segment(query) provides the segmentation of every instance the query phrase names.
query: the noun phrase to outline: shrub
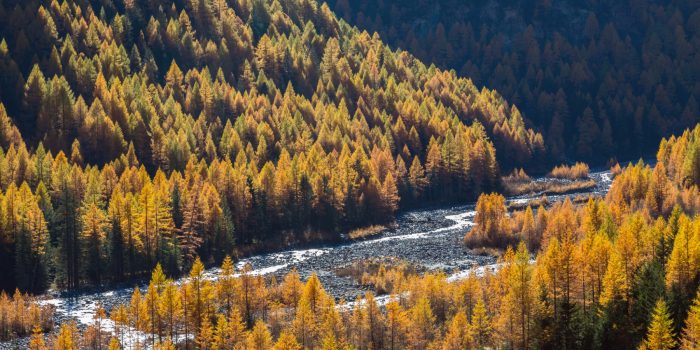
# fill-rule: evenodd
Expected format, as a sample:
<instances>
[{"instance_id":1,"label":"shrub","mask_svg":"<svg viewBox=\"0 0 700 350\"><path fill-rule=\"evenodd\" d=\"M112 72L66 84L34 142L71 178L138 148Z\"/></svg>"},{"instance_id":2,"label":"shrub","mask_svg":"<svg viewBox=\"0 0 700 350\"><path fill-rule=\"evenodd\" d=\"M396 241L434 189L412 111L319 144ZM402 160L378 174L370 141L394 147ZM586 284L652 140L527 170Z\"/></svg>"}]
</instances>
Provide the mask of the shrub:
<instances>
[{"instance_id":1,"label":"shrub","mask_svg":"<svg viewBox=\"0 0 700 350\"><path fill-rule=\"evenodd\" d=\"M557 166L550 172L549 176L560 179L571 179L569 180L583 179L587 178L589 174L589 167L586 163L578 162L572 166L564 165Z\"/></svg>"}]
</instances>

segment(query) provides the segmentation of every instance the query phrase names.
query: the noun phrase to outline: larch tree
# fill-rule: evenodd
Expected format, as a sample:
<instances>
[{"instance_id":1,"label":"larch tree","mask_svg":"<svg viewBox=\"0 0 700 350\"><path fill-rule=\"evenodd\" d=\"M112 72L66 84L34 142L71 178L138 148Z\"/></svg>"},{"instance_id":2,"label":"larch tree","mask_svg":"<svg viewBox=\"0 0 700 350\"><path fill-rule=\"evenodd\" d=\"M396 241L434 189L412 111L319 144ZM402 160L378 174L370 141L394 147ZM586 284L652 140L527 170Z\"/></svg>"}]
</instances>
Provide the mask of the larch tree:
<instances>
[{"instance_id":1,"label":"larch tree","mask_svg":"<svg viewBox=\"0 0 700 350\"><path fill-rule=\"evenodd\" d=\"M145 329L148 322L148 313L139 288L135 287L130 300L127 312L129 325L131 327L130 332L133 332L133 330ZM136 337L136 345L137 347L141 346L141 342L139 337Z\"/></svg>"},{"instance_id":2,"label":"larch tree","mask_svg":"<svg viewBox=\"0 0 700 350\"><path fill-rule=\"evenodd\" d=\"M312 347L315 340L317 329L318 328L314 314L310 303L308 299L301 299L296 309L296 315L292 323L292 328L294 331L296 337L302 346L306 348Z\"/></svg>"},{"instance_id":3,"label":"larch tree","mask_svg":"<svg viewBox=\"0 0 700 350\"><path fill-rule=\"evenodd\" d=\"M435 334L435 317L431 309L430 303L426 297L421 297L409 311L410 316L413 321L408 333L408 340L412 348L426 348L431 341L432 341Z\"/></svg>"},{"instance_id":4,"label":"larch tree","mask_svg":"<svg viewBox=\"0 0 700 350\"><path fill-rule=\"evenodd\" d=\"M386 328L387 336L386 345L388 349L393 350L401 348L405 342L405 339L408 322L406 313L401 306L396 300L391 300L386 306L387 313L386 316Z\"/></svg>"},{"instance_id":5,"label":"larch tree","mask_svg":"<svg viewBox=\"0 0 700 350\"><path fill-rule=\"evenodd\" d=\"M420 199L427 183L425 176L425 171L418 157L419 156L414 156L409 169L408 178L408 182L410 190L411 197L414 202Z\"/></svg>"},{"instance_id":6,"label":"larch tree","mask_svg":"<svg viewBox=\"0 0 700 350\"><path fill-rule=\"evenodd\" d=\"M685 350L695 350L700 349L700 290L696 296L686 318L680 341L680 349Z\"/></svg>"},{"instance_id":7,"label":"larch tree","mask_svg":"<svg viewBox=\"0 0 700 350\"><path fill-rule=\"evenodd\" d=\"M667 287L676 287L685 295L688 291L688 286L692 277L690 277L695 275L700 268L695 261L700 257L700 246L696 238L697 232L688 218L684 215L679 222L679 228L674 240L673 247L667 263L666 281Z\"/></svg>"},{"instance_id":8,"label":"larch tree","mask_svg":"<svg viewBox=\"0 0 700 350\"><path fill-rule=\"evenodd\" d=\"M84 256L86 275L91 282L98 286L102 279L105 257L105 239L106 235L107 219L102 209L99 208L96 203L89 203L83 211L81 220L82 224L82 230L81 234L83 238L82 256Z\"/></svg>"},{"instance_id":9,"label":"larch tree","mask_svg":"<svg viewBox=\"0 0 700 350\"><path fill-rule=\"evenodd\" d=\"M476 244L499 245L509 242L510 238L510 234L506 219L506 215L505 198L496 192L491 194L485 194L480 196L476 206L475 225L465 237L465 241L469 244Z\"/></svg>"},{"instance_id":10,"label":"larch tree","mask_svg":"<svg viewBox=\"0 0 700 350\"><path fill-rule=\"evenodd\" d=\"M183 203L182 213L183 223L180 229L180 248L187 265L193 263L197 255L197 250L202 242L201 232L205 224L205 220L200 196L201 187L189 189L185 194L185 199Z\"/></svg>"},{"instance_id":11,"label":"larch tree","mask_svg":"<svg viewBox=\"0 0 700 350\"><path fill-rule=\"evenodd\" d=\"M46 220L43 213L38 204L38 197L33 194L27 184L23 183L16 196L10 196L5 200L18 200L15 205L18 209L19 219L19 229L14 236L15 254L15 271L17 275L16 282L20 289L33 292L42 291L48 285L48 270L47 252L49 240L49 234Z\"/></svg>"},{"instance_id":12,"label":"larch tree","mask_svg":"<svg viewBox=\"0 0 700 350\"><path fill-rule=\"evenodd\" d=\"M221 265L221 271L219 275L219 282L216 288L217 298L224 308L224 312L230 312L235 304L236 292L237 294L239 280L233 276L235 271L232 259L227 255Z\"/></svg>"},{"instance_id":13,"label":"larch tree","mask_svg":"<svg viewBox=\"0 0 700 350\"><path fill-rule=\"evenodd\" d=\"M643 344L643 348L651 350L669 350L675 348L677 344L673 330L673 324L665 302L663 299L659 299L657 302L653 312L651 322L648 328L647 336Z\"/></svg>"},{"instance_id":14,"label":"larch tree","mask_svg":"<svg viewBox=\"0 0 700 350\"><path fill-rule=\"evenodd\" d=\"M74 322L70 322L65 324L60 327L59 332L54 341L54 350L77 350L79 345L77 339L77 334L78 332L76 324Z\"/></svg>"},{"instance_id":15,"label":"larch tree","mask_svg":"<svg viewBox=\"0 0 700 350\"><path fill-rule=\"evenodd\" d=\"M136 200L138 204L135 215L136 219L136 224L135 229L138 235L142 237L146 259L147 266L153 266L155 261L156 249L156 245L158 240L155 221L156 210L155 206L153 185L148 181L142 188Z\"/></svg>"},{"instance_id":16,"label":"larch tree","mask_svg":"<svg viewBox=\"0 0 700 350\"><path fill-rule=\"evenodd\" d=\"M61 152L55 157L52 169L52 181L51 185L52 193L52 201L55 206L55 221L53 225L60 238L59 250L61 258L59 261L59 269L65 276L64 282L68 288L77 288L79 284L80 267L79 226L78 209L80 205L80 197L79 190L82 185L78 174L70 167L64 154Z\"/></svg>"},{"instance_id":17,"label":"larch tree","mask_svg":"<svg viewBox=\"0 0 700 350\"><path fill-rule=\"evenodd\" d=\"M463 311L457 313L453 318L445 335L442 347L443 350L455 350L468 349L472 343L472 338L470 326L466 315Z\"/></svg>"},{"instance_id":18,"label":"larch tree","mask_svg":"<svg viewBox=\"0 0 700 350\"><path fill-rule=\"evenodd\" d=\"M29 341L28 348L30 350L49 350L44 340L44 336L42 331L40 327L34 326L31 337Z\"/></svg>"},{"instance_id":19,"label":"larch tree","mask_svg":"<svg viewBox=\"0 0 700 350\"><path fill-rule=\"evenodd\" d=\"M269 349L273 347L273 340L271 335L266 325L262 320L258 320L252 330L248 335L246 341L246 348L252 350L265 350Z\"/></svg>"},{"instance_id":20,"label":"larch tree","mask_svg":"<svg viewBox=\"0 0 700 350\"><path fill-rule=\"evenodd\" d=\"M514 334L518 339L520 348L525 349L529 347L530 335L530 331L532 323L532 315L535 302L532 292L531 282L532 276L532 267L530 264L530 256L524 241L519 244L515 258L510 267L508 299L513 301L513 317L517 326Z\"/></svg>"},{"instance_id":21,"label":"larch tree","mask_svg":"<svg viewBox=\"0 0 700 350\"><path fill-rule=\"evenodd\" d=\"M302 345L298 342L296 338L289 332L283 331L278 338L272 350L299 350L303 349Z\"/></svg>"},{"instance_id":22,"label":"larch tree","mask_svg":"<svg viewBox=\"0 0 700 350\"><path fill-rule=\"evenodd\" d=\"M111 337L110 340L108 347L108 350L119 350L122 348L121 344L117 338L115 337Z\"/></svg>"},{"instance_id":23,"label":"larch tree","mask_svg":"<svg viewBox=\"0 0 700 350\"><path fill-rule=\"evenodd\" d=\"M35 130L37 116L41 107L45 88L45 78L38 64L35 64L32 69L27 80L24 87L23 106L23 114L18 126L26 131L31 131Z\"/></svg>"},{"instance_id":24,"label":"larch tree","mask_svg":"<svg viewBox=\"0 0 700 350\"><path fill-rule=\"evenodd\" d=\"M158 312L158 316L162 321L165 335L172 341L176 340L178 336L178 326L182 321L183 316L182 301L177 290L177 286L171 281L166 281L159 299Z\"/></svg>"},{"instance_id":25,"label":"larch tree","mask_svg":"<svg viewBox=\"0 0 700 350\"><path fill-rule=\"evenodd\" d=\"M470 325L472 330L473 337L476 347L481 349L491 344L490 343L492 332L492 328L491 319L487 311L483 298L480 298L475 305Z\"/></svg>"}]
</instances>

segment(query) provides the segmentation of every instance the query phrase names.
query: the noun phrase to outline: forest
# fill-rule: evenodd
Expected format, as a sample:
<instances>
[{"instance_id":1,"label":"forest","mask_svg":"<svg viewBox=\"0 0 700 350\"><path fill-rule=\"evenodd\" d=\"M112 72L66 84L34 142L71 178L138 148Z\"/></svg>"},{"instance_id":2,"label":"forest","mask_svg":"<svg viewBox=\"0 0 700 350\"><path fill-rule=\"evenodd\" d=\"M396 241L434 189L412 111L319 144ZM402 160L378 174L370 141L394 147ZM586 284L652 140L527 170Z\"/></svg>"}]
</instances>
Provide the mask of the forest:
<instances>
[{"instance_id":1,"label":"forest","mask_svg":"<svg viewBox=\"0 0 700 350\"><path fill-rule=\"evenodd\" d=\"M647 157L654 152L661 138L695 126L699 110L698 99L700 92L698 61L700 50L700 8L695 0L667 1L639 0L617 1L604 0L562 1L536 0L463 1L455 0L412 0L408 1L328 0L329 6L343 19L366 30L378 32L389 45L409 51L418 58L470 78L478 86L483 85L496 90L509 101L517 105L526 121L542 132L549 153L558 158L580 160L603 164L611 158L622 160Z\"/></svg>"},{"instance_id":2,"label":"forest","mask_svg":"<svg viewBox=\"0 0 700 350\"><path fill-rule=\"evenodd\" d=\"M40 292L53 284L70 289L146 276L159 262L169 274L188 270L197 255L207 264L218 263L235 249L258 249L293 242L336 238L342 230L390 221L397 209L428 202L446 202L469 199L499 186L498 169L546 163L543 136L526 126L518 109L492 90L478 88L468 79L423 64L405 51L393 51L378 38L338 20L326 5L307 1L266 2L194 0L165 6L155 1L101 1L3 2L0 6L1 93L0 120L0 185L2 196L0 255L3 266L14 266L0 271L1 288Z\"/></svg>"},{"instance_id":3,"label":"forest","mask_svg":"<svg viewBox=\"0 0 700 350\"><path fill-rule=\"evenodd\" d=\"M3 0L0 7L0 345L39 350L116 349L608 349L700 349L700 61L700 8L696 0L500 1L223 0ZM321 281L329 271L261 273L244 258L302 247L347 244L401 232L397 221L438 231L461 230L453 245L475 261L495 263L458 274L416 266L400 257L345 266L347 279L363 291L349 300ZM127 302L100 303L87 323L61 315L51 295L113 290L126 285L134 291ZM441 227L451 216L411 220L411 211L432 207L439 214L455 206L475 211L468 225Z\"/></svg>"},{"instance_id":4,"label":"forest","mask_svg":"<svg viewBox=\"0 0 700 350\"><path fill-rule=\"evenodd\" d=\"M186 281L175 284L158 264L144 293L136 287L128 303L113 308L110 315L99 309L92 324L80 333L74 323L63 323L56 335L45 340L38 325L34 328L30 349L120 349L123 344L158 349L192 348L205 349L412 349L530 348L583 349L631 348L648 349L697 349L700 345L700 218L699 164L700 126L677 137L662 140L653 168L641 162L627 165L615 179L606 198L589 198L587 204L576 206L569 199L548 208L528 209L507 217L501 195L482 195L477 205L476 227L465 235L483 237L482 245L515 238L521 243L507 248L498 263L499 268L480 275L472 272L451 283L443 272L410 275L406 269L381 268L366 280L371 290L351 302L331 297L314 274L304 283L295 271L279 280L249 273L250 265L237 272L230 258L224 258L219 279L206 279L202 262L196 257ZM0 330L15 325L28 335L32 322L42 322L42 311L18 294L11 299L4 295L0 301ZM105 331L103 324L109 318L116 324L114 333ZM21 316L8 317L13 310L21 310ZM387 300L376 296L374 292L391 295Z\"/></svg>"}]
</instances>

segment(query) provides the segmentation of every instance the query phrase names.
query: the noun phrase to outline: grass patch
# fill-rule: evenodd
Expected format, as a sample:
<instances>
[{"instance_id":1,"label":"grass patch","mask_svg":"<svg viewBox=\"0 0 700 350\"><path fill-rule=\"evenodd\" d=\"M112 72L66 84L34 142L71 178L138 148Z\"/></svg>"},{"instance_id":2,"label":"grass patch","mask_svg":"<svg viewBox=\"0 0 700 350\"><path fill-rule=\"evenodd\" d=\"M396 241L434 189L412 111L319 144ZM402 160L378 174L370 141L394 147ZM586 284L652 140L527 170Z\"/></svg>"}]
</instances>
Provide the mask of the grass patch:
<instances>
[{"instance_id":1,"label":"grass patch","mask_svg":"<svg viewBox=\"0 0 700 350\"><path fill-rule=\"evenodd\" d=\"M548 181L530 181L526 182L520 181L509 181L506 177L503 180L504 193L509 196L516 196L526 194L555 195L563 194L586 190L596 187L596 183L593 179L570 181L571 182Z\"/></svg>"},{"instance_id":2,"label":"grass patch","mask_svg":"<svg viewBox=\"0 0 700 350\"><path fill-rule=\"evenodd\" d=\"M578 162L571 166L565 165L556 166L550 173L549 176L560 179L579 180L588 178L589 172L590 170L588 165L582 162Z\"/></svg>"},{"instance_id":3,"label":"grass patch","mask_svg":"<svg viewBox=\"0 0 700 350\"><path fill-rule=\"evenodd\" d=\"M367 238L378 234L382 232L388 228L382 225L372 225L364 227L355 229L349 232L348 236L351 240L355 240Z\"/></svg>"}]
</instances>

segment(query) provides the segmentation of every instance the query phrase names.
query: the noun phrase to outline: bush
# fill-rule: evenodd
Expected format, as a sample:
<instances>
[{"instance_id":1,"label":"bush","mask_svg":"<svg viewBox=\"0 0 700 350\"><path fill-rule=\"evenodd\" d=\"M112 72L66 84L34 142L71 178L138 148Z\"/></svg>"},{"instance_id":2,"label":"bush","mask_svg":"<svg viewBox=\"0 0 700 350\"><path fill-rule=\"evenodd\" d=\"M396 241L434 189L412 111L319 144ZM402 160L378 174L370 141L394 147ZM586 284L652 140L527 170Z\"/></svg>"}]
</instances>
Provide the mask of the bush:
<instances>
[{"instance_id":1,"label":"bush","mask_svg":"<svg viewBox=\"0 0 700 350\"><path fill-rule=\"evenodd\" d=\"M589 172L589 167L586 163L578 162L572 166L564 165L557 166L550 172L549 176L560 179L568 179L573 180L580 179L584 179L588 178Z\"/></svg>"}]
</instances>

